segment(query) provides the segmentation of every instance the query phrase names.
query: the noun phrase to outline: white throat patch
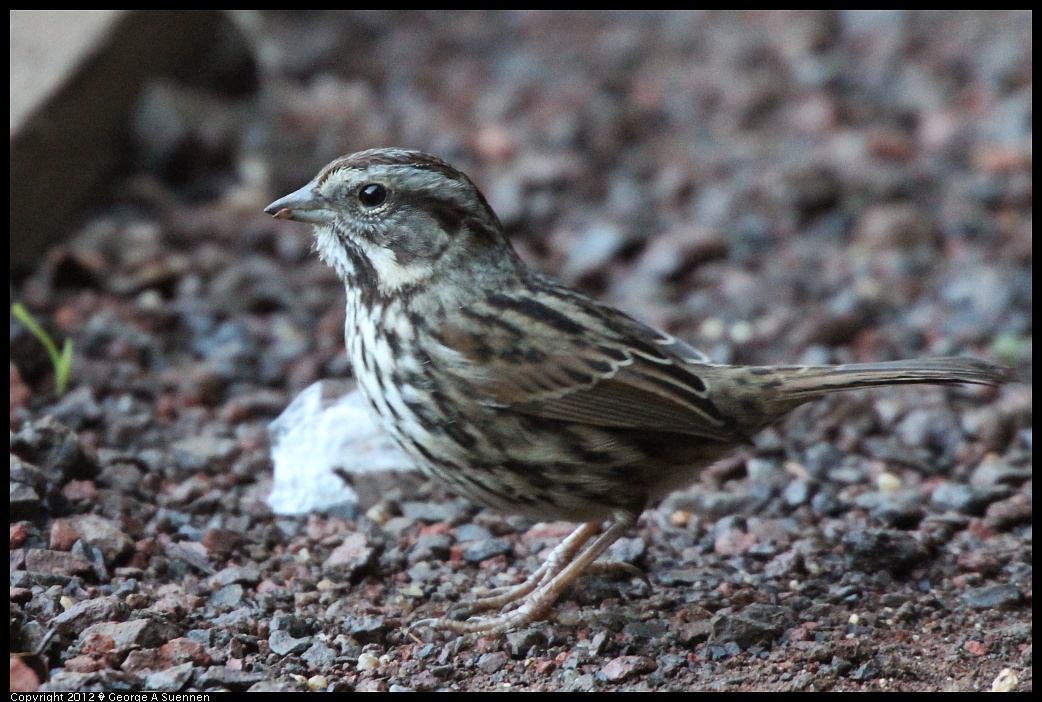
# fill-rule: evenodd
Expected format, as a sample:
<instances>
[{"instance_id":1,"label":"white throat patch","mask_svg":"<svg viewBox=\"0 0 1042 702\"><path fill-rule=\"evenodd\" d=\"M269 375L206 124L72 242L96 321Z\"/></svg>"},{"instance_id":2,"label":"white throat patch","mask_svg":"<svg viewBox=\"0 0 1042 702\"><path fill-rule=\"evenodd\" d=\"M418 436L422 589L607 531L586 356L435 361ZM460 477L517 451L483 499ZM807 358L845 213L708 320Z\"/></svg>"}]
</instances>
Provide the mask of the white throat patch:
<instances>
[{"instance_id":1,"label":"white throat patch","mask_svg":"<svg viewBox=\"0 0 1042 702\"><path fill-rule=\"evenodd\" d=\"M392 293L426 278L431 274L431 265L426 262L419 262L406 266L399 265L394 252L381 246L364 243L363 249L377 274L380 287L387 293Z\"/></svg>"}]
</instances>

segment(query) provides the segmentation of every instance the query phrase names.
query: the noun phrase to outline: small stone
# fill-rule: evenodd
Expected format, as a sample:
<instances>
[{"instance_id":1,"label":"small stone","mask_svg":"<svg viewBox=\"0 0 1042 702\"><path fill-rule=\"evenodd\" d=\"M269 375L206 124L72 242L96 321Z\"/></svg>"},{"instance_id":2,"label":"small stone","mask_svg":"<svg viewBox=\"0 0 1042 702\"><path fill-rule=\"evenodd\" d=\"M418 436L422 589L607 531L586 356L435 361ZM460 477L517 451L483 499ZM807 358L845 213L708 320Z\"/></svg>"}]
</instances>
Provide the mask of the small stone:
<instances>
[{"instance_id":1,"label":"small stone","mask_svg":"<svg viewBox=\"0 0 1042 702\"><path fill-rule=\"evenodd\" d=\"M358 617L349 617L344 620L343 627L347 634L363 645L372 643L381 644L390 628L387 621L381 617L369 616L362 616Z\"/></svg>"},{"instance_id":2,"label":"small stone","mask_svg":"<svg viewBox=\"0 0 1042 702\"><path fill-rule=\"evenodd\" d=\"M1022 591L1016 586L1009 584L996 585L973 589L961 595L962 599L975 609L981 610L1002 609L1009 610L1017 608L1023 604L1024 598Z\"/></svg>"},{"instance_id":3,"label":"small stone","mask_svg":"<svg viewBox=\"0 0 1042 702\"><path fill-rule=\"evenodd\" d=\"M418 502L405 502L401 504L402 515L411 520L432 523L444 522L451 523L460 523L470 506L464 501L458 500L448 503Z\"/></svg>"},{"instance_id":4,"label":"small stone","mask_svg":"<svg viewBox=\"0 0 1042 702\"><path fill-rule=\"evenodd\" d=\"M545 634L540 629L534 628L511 632L506 634L507 645L512 658L517 659L524 658L533 647L545 646L548 640Z\"/></svg>"},{"instance_id":5,"label":"small stone","mask_svg":"<svg viewBox=\"0 0 1042 702\"><path fill-rule=\"evenodd\" d=\"M306 683L309 691L314 692L322 691L327 689L329 685L329 681L327 677L323 675L316 675L309 678Z\"/></svg>"},{"instance_id":6,"label":"small stone","mask_svg":"<svg viewBox=\"0 0 1042 702\"><path fill-rule=\"evenodd\" d=\"M86 543L98 549L104 557L105 563L111 565L130 553L134 545L133 540L118 526L111 520L92 514L83 514L68 518L69 524Z\"/></svg>"},{"instance_id":7,"label":"small stone","mask_svg":"<svg viewBox=\"0 0 1042 702\"><path fill-rule=\"evenodd\" d=\"M740 555L747 552L760 541L757 536L749 533L736 525L729 528L714 528L713 549L715 553L726 556Z\"/></svg>"},{"instance_id":8,"label":"small stone","mask_svg":"<svg viewBox=\"0 0 1042 702\"><path fill-rule=\"evenodd\" d=\"M713 626L711 622L705 619L682 624L677 633L677 642L689 648L695 645L707 641L713 634Z\"/></svg>"},{"instance_id":9,"label":"small stone","mask_svg":"<svg viewBox=\"0 0 1042 702\"><path fill-rule=\"evenodd\" d=\"M996 456L990 455L984 458L973 471L970 480L970 485L974 487L992 487L1000 485L1017 485L1031 479L1031 467L1017 468L1012 466L1006 461Z\"/></svg>"},{"instance_id":10,"label":"small stone","mask_svg":"<svg viewBox=\"0 0 1042 702\"><path fill-rule=\"evenodd\" d=\"M765 564L764 569L764 575L770 578L780 578L792 574L803 572L803 559L801 555L792 550L788 550L778 554Z\"/></svg>"},{"instance_id":11,"label":"small stone","mask_svg":"<svg viewBox=\"0 0 1042 702\"><path fill-rule=\"evenodd\" d=\"M665 621L659 620L630 622L624 626L623 631L627 636L654 640L660 640L665 635L669 628L668 624Z\"/></svg>"},{"instance_id":12,"label":"small stone","mask_svg":"<svg viewBox=\"0 0 1042 702\"><path fill-rule=\"evenodd\" d=\"M230 668L223 666L212 666L204 670L196 669L195 684L201 687L223 687L238 690L243 690L263 679L265 673L257 672L249 672Z\"/></svg>"},{"instance_id":13,"label":"small stone","mask_svg":"<svg viewBox=\"0 0 1042 702\"><path fill-rule=\"evenodd\" d=\"M10 486L9 506L11 519L31 519L39 515L43 510L43 503L40 493L30 485L16 482L12 480ZM12 465L17 459L12 456Z\"/></svg>"},{"instance_id":14,"label":"small stone","mask_svg":"<svg viewBox=\"0 0 1042 702\"><path fill-rule=\"evenodd\" d=\"M210 601L213 606L218 607L233 607L237 606L243 601L244 593L245 592L243 586L238 584L233 584L221 588L211 596Z\"/></svg>"},{"instance_id":15,"label":"small stone","mask_svg":"<svg viewBox=\"0 0 1042 702\"><path fill-rule=\"evenodd\" d=\"M920 208L911 203L903 204L898 203L877 205L866 210L855 227L854 236L858 242L874 250L894 249L899 250L912 250L920 246L935 247L941 244L942 240L931 220Z\"/></svg>"},{"instance_id":16,"label":"small stone","mask_svg":"<svg viewBox=\"0 0 1042 702\"><path fill-rule=\"evenodd\" d=\"M256 585L260 580L260 573L256 566L231 566L223 569L210 578L210 582L213 586L222 587L232 584Z\"/></svg>"},{"instance_id":17,"label":"small stone","mask_svg":"<svg viewBox=\"0 0 1042 702\"><path fill-rule=\"evenodd\" d=\"M97 472L97 464L95 459L89 455L81 443L78 435L60 422L48 416L25 425L22 430L11 436L10 449L12 454L33 465L43 472L52 488L63 485L67 480L75 478L92 478Z\"/></svg>"},{"instance_id":18,"label":"small stone","mask_svg":"<svg viewBox=\"0 0 1042 702\"><path fill-rule=\"evenodd\" d=\"M202 543L205 548L216 556L222 558L228 558L243 542L243 537L238 533L224 529L209 528L203 533Z\"/></svg>"},{"instance_id":19,"label":"small stone","mask_svg":"<svg viewBox=\"0 0 1042 702\"><path fill-rule=\"evenodd\" d=\"M185 687L192 675L194 665L189 662L152 673L145 678L145 689L166 692L176 692Z\"/></svg>"},{"instance_id":20,"label":"small stone","mask_svg":"<svg viewBox=\"0 0 1042 702\"><path fill-rule=\"evenodd\" d=\"M422 561L409 567L406 572L414 583L420 583L432 581L440 576L441 571L433 566L428 562ZM422 587L417 594L406 596L422 597Z\"/></svg>"},{"instance_id":21,"label":"small stone","mask_svg":"<svg viewBox=\"0 0 1042 702\"><path fill-rule=\"evenodd\" d=\"M38 493L42 494L47 488L48 482L46 474L34 465L20 458L13 453L10 454L9 473L9 478L12 484L18 483L31 487Z\"/></svg>"},{"instance_id":22,"label":"small stone","mask_svg":"<svg viewBox=\"0 0 1042 702\"><path fill-rule=\"evenodd\" d=\"M993 681L991 690L994 692L1010 692L1016 689L1019 684L1019 676L1017 672L1009 668L1004 668L996 677Z\"/></svg>"},{"instance_id":23,"label":"small stone","mask_svg":"<svg viewBox=\"0 0 1042 702\"><path fill-rule=\"evenodd\" d=\"M59 670L52 674L44 689L49 692L57 691L76 692L81 692L99 683L99 678L97 673L87 673L67 672L63 670Z\"/></svg>"},{"instance_id":24,"label":"small stone","mask_svg":"<svg viewBox=\"0 0 1042 702\"><path fill-rule=\"evenodd\" d=\"M208 666L213 662L206 652L205 645L189 638L175 638L160 647L164 659L175 665L183 663L189 663L200 666Z\"/></svg>"},{"instance_id":25,"label":"small stone","mask_svg":"<svg viewBox=\"0 0 1042 702\"><path fill-rule=\"evenodd\" d=\"M488 559L501 555L510 555L513 551L513 544L509 539L503 538L492 538L471 543L467 545L463 552L463 559L469 563L476 564Z\"/></svg>"},{"instance_id":26,"label":"small stone","mask_svg":"<svg viewBox=\"0 0 1042 702\"><path fill-rule=\"evenodd\" d=\"M635 655L617 657L606 664L601 671L609 682L620 682L636 676L652 672L658 668L656 661L650 657Z\"/></svg>"},{"instance_id":27,"label":"small stone","mask_svg":"<svg viewBox=\"0 0 1042 702\"><path fill-rule=\"evenodd\" d=\"M75 430L79 430L91 423L98 421L103 415L104 411L96 398L92 389L86 386L82 386L67 392L49 412L54 418L63 424Z\"/></svg>"},{"instance_id":28,"label":"small stone","mask_svg":"<svg viewBox=\"0 0 1042 702\"><path fill-rule=\"evenodd\" d=\"M445 560L449 558L453 540L446 534L423 533L419 535L413 545L409 550L407 558L408 562L413 564L433 560Z\"/></svg>"},{"instance_id":29,"label":"small stone","mask_svg":"<svg viewBox=\"0 0 1042 702\"><path fill-rule=\"evenodd\" d=\"M241 607L230 612L212 618L211 622L215 628L222 628L234 633L238 633L253 636L257 635L258 624L256 617L256 613L246 608Z\"/></svg>"},{"instance_id":30,"label":"small stone","mask_svg":"<svg viewBox=\"0 0 1042 702\"><path fill-rule=\"evenodd\" d=\"M499 671L509 660L509 655L503 651L496 651L487 653L481 655L478 660L477 667L486 673L491 674Z\"/></svg>"},{"instance_id":31,"label":"small stone","mask_svg":"<svg viewBox=\"0 0 1042 702\"><path fill-rule=\"evenodd\" d=\"M718 617L714 622L715 641L719 643L735 642L742 650L754 645L772 644L793 622L793 614L788 608L769 604L753 603L737 614Z\"/></svg>"},{"instance_id":32,"label":"small stone","mask_svg":"<svg viewBox=\"0 0 1042 702\"><path fill-rule=\"evenodd\" d=\"M356 668L360 672L365 672L374 670L379 667L379 661L377 657L367 652L363 652L358 657Z\"/></svg>"},{"instance_id":33,"label":"small stone","mask_svg":"<svg viewBox=\"0 0 1042 702\"><path fill-rule=\"evenodd\" d=\"M22 693L35 692L40 686L40 676L21 658L17 656L10 656L10 667L9 684L11 693ZM18 699L20 696L12 694L12 699Z\"/></svg>"},{"instance_id":34,"label":"small stone","mask_svg":"<svg viewBox=\"0 0 1042 702\"><path fill-rule=\"evenodd\" d=\"M315 641L301 656L301 660L313 667L319 670L327 670L335 663L338 654L333 648L320 641Z\"/></svg>"},{"instance_id":35,"label":"small stone","mask_svg":"<svg viewBox=\"0 0 1042 702\"><path fill-rule=\"evenodd\" d=\"M23 605L32 600L33 595L32 590L19 587L9 587L9 600L14 603Z\"/></svg>"},{"instance_id":36,"label":"small stone","mask_svg":"<svg viewBox=\"0 0 1042 702\"><path fill-rule=\"evenodd\" d=\"M850 677L854 680L860 682L867 682L875 680L883 676L883 670L877 658L865 662L861 666L851 673Z\"/></svg>"},{"instance_id":37,"label":"small stone","mask_svg":"<svg viewBox=\"0 0 1042 702\"><path fill-rule=\"evenodd\" d=\"M325 576L339 580L349 580L373 569L378 561L378 551L369 544L364 534L356 532L345 537L343 542L336 548L322 564L322 571Z\"/></svg>"},{"instance_id":38,"label":"small stone","mask_svg":"<svg viewBox=\"0 0 1042 702\"><path fill-rule=\"evenodd\" d=\"M51 525L48 541L48 546L53 550L58 551L69 552L75 543L80 537L66 519L56 519Z\"/></svg>"},{"instance_id":39,"label":"small stone","mask_svg":"<svg viewBox=\"0 0 1042 702\"><path fill-rule=\"evenodd\" d=\"M117 621L126 617L131 610L122 599L116 596L108 596L95 598L78 602L50 620L49 624L57 630L59 634L72 638L88 627L96 623Z\"/></svg>"},{"instance_id":40,"label":"small stone","mask_svg":"<svg viewBox=\"0 0 1042 702\"><path fill-rule=\"evenodd\" d=\"M991 530L999 532L1009 531L1019 526L1032 524L1033 510L1029 497L1023 494L1016 494L1009 498L989 505L982 521L985 527Z\"/></svg>"},{"instance_id":41,"label":"small stone","mask_svg":"<svg viewBox=\"0 0 1042 702\"><path fill-rule=\"evenodd\" d=\"M206 471L213 471L217 469L229 467L238 452L238 445L235 440L202 434L198 434L172 444L173 456L179 467L185 474Z\"/></svg>"},{"instance_id":42,"label":"small stone","mask_svg":"<svg viewBox=\"0 0 1042 702\"><path fill-rule=\"evenodd\" d=\"M885 570L893 574L901 574L925 562L929 556L926 548L914 537L902 531L878 529L864 529L850 532L843 537L844 552L851 558L855 566L868 573Z\"/></svg>"},{"instance_id":43,"label":"small stone","mask_svg":"<svg viewBox=\"0 0 1042 702\"><path fill-rule=\"evenodd\" d=\"M281 630L277 630L272 632L268 639L269 646L273 652L281 656L292 655L302 653L308 649L312 644L312 640L310 637L300 638L294 638L287 631Z\"/></svg>"},{"instance_id":44,"label":"small stone","mask_svg":"<svg viewBox=\"0 0 1042 702\"><path fill-rule=\"evenodd\" d=\"M146 619L139 619L117 623L107 622L96 624L88 627L82 631L79 638L81 642L93 636L111 637L115 651L125 651L135 648L154 648L171 639L176 635L176 630L173 624Z\"/></svg>"},{"instance_id":45,"label":"small stone","mask_svg":"<svg viewBox=\"0 0 1042 702\"><path fill-rule=\"evenodd\" d=\"M220 411L220 418L231 425L240 424L253 419L264 419L277 416L286 406L288 399L284 393L265 389L237 395L231 399Z\"/></svg>"},{"instance_id":46,"label":"small stone","mask_svg":"<svg viewBox=\"0 0 1042 702\"><path fill-rule=\"evenodd\" d=\"M84 576L93 572L92 566L90 562L73 554L45 549L27 549L25 553L25 570L33 572L48 574L72 576Z\"/></svg>"},{"instance_id":47,"label":"small stone","mask_svg":"<svg viewBox=\"0 0 1042 702\"><path fill-rule=\"evenodd\" d=\"M810 499L812 495L811 483L807 480L797 479L789 482L783 490L782 496L788 506L795 507L806 504Z\"/></svg>"},{"instance_id":48,"label":"small stone","mask_svg":"<svg viewBox=\"0 0 1042 702\"><path fill-rule=\"evenodd\" d=\"M602 557L605 562L610 562L634 564L640 563L646 557L647 551L647 545L644 539L633 537L635 538L622 538L615 542L608 550L606 554Z\"/></svg>"},{"instance_id":49,"label":"small stone","mask_svg":"<svg viewBox=\"0 0 1042 702\"><path fill-rule=\"evenodd\" d=\"M456 530L456 541L462 544L476 542L486 540L493 538L493 534L486 528L480 525L472 523L466 523L460 525Z\"/></svg>"}]
</instances>

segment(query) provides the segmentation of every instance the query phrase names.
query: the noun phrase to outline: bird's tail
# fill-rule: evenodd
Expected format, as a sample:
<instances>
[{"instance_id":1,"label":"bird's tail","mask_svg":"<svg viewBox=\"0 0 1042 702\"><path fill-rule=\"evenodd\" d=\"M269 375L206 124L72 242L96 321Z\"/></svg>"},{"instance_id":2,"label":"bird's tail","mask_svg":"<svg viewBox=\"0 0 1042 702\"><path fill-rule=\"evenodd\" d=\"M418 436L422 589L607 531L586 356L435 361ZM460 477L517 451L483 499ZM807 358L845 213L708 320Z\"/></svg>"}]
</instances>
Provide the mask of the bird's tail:
<instances>
[{"instance_id":1,"label":"bird's tail","mask_svg":"<svg viewBox=\"0 0 1042 702\"><path fill-rule=\"evenodd\" d=\"M1015 378L1012 369L972 358L958 357L849 364L833 366L776 366L750 369L750 373L763 375L764 389L774 391L766 393L767 414L779 417L792 409L809 401L832 393L883 386L914 384L974 384L997 385Z\"/></svg>"}]
</instances>

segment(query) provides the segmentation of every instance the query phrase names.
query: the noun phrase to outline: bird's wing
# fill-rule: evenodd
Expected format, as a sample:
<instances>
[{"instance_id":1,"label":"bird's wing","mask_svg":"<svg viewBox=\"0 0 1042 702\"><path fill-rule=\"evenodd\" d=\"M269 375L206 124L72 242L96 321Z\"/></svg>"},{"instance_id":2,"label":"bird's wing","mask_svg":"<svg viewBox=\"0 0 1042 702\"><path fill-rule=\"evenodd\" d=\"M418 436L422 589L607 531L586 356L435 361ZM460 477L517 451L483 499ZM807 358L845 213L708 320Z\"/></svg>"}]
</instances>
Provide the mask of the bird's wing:
<instances>
[{"instance_id":1,"label":"bird's wing","mask_svg":"<svg viewBox=\"0 0 1042 702\"><path fill-rule=\"evenodd\" d=\"M550 419L608 427L670 431L724 441L741 440L710 398L708 385L698 370L711 365L703 354L675 338L637 322L622 313L566 289L551 287L513 295L501 292L461 310L468 323L441 328L438 337L446 367L485 404Z\"/></svg>"}]
</instances>

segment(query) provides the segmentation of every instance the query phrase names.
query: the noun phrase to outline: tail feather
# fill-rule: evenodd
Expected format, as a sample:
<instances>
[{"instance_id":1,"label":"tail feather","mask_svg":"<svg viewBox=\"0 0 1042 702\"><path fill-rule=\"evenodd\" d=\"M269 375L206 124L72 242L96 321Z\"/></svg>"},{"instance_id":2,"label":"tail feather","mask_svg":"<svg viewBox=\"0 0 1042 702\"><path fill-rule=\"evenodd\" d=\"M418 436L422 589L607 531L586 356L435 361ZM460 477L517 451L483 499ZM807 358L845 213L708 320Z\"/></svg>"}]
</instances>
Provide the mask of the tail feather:
<instances>
[{"instance_id":1,"label":"tail feather","mask_svg":"<svg viewBox=\"0 0 1042 702\"><path fill-rule=\"evenodd\" d=\"M756 422L756 429L766 426L802 404L829 394L853 390L895 385L926 384L944 385L951 384L972 384L997 385L1015 379L1012 369L971 358L955 357L942 358L866 363L816 367L812 366L768 367L752 371L774 376L774 380L761 387L773 390L762 395L763 421Z\"/></svg>"},{"instance_id":2,"label":"tail feather","mask_svg":"<svg viewBox=\"0 0 1042 702\"><path fill-rule=\"evenodd\" d=\"M851 364L835 366L809 367L787 369L783 392L794 399L801 398L805 401L829 393L880 386L911 384L974 384L997 385L1013 379L1012 369L971 358L957 357L942 358Z\"/></svg>"}]
</instances>

